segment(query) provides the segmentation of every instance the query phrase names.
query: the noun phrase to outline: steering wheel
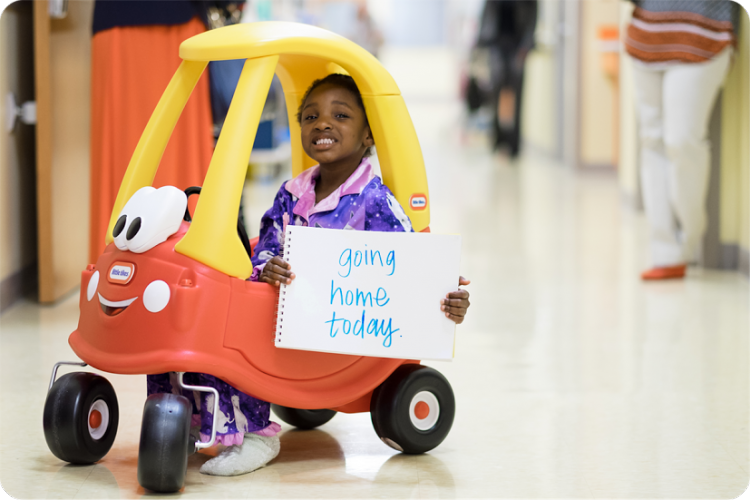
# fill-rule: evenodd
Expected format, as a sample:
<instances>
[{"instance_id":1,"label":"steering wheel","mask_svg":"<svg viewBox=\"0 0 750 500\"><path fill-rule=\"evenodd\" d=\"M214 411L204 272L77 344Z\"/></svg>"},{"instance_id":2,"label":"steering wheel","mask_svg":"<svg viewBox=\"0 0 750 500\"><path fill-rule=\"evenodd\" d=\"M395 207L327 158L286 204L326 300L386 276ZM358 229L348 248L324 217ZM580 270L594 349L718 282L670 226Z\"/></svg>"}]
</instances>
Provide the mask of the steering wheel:
<instances>
[{"instance_id":1,"label":"steering wheel","mask_svg":"<svg viewBox=\"0 0 750 500\"><path fill-rule=\"evenodd\" d=\"M252 257L252 250L250 246L249 239L245 228L241 221L241 212L238 213L237 228L238 235L249 257ZM199 186L192 186L184 190L188 200L191 195L200 195L202 188ZM189 223L193 220L189 211L189 207L187 205L183 219Z\"/></svg>"}]
</instances>

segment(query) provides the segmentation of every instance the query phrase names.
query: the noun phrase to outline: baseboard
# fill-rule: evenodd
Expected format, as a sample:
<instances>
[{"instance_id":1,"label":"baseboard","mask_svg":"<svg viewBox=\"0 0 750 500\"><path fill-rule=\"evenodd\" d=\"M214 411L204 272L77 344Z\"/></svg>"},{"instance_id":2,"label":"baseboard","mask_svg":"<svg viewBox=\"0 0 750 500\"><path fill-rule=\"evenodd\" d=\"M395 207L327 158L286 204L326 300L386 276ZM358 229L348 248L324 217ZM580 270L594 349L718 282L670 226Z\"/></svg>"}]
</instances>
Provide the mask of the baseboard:
<instances>
[{"instance_id":1,"label":"baseboard","mask_svg":"<svg viewBox=\"0 0 750 500\"><path fill-rule=\"evenodd\" d=\"M6 278L0 284L0 315L23 297L37 291L38 289L38 267L36 262Z\"/></svg>"},{"instance_id":2,"label":"baseboard","mask_svg":"<svg viewBox=\"0 0 750 500\"><path fill-rule=\"evenodd\" d=\"M740 249L737 244L721 244L720 249L719 264L718 268L722 269L735 270L739 269L739 259Z\"/></svg>"},{"instance_id":3,"label":"baseboard","mask_svg":"<svg viewBox=\"0 0 750 500\"><path fill-rule=\"evenodd\" d=\"M579 163L579 171L588 173L589 172L616 173L617 173L617 169L615 165L611 163L602 163L584 162Z\"/></svg>"},{"instance_id":4,"label":"baseboard","mask_svg":"<svg viewBox=\"0 0 750 500\"><path fill-rule=\"evenodd\" d=\"M744 248L739 248L739 263L738 268L741 273L750 278L750 251Z\"/></svg>"}]
</instances>

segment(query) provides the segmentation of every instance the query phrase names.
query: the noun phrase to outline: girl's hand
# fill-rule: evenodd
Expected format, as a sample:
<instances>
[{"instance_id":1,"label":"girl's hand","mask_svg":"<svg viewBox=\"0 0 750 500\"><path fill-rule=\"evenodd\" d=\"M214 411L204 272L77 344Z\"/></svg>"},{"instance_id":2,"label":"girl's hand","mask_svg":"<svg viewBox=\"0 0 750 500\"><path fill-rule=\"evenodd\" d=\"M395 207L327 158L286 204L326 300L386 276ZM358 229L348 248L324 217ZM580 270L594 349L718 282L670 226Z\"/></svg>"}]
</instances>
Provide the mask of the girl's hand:
<instances>
[{"instance_id":1,"label":"girl's hand","mask_svg":"<svg viewBox=\"0 0 750 500\"><path fill-rule=\"evenodd\" d=\"M289 285L296 276L293 272L292 274L290 264L278 256L273 256L265 265L261 274L258 279L260 281L268 283L278 287L282 283Z\"/></svg>"},{"instance_id":2,"label":"girl's hand","mask_svg":"<svg viewBox=\"0 0 750 500\"><path fill-rule=\"evenodd\" d=\"M446 317L458 324L462 323L466 314L467 310L470 305L469 298L469 291L462 289L457 290L457 291L447 294L445 299L441 299L441 310L445 312ZM459 286L468 285L471 281L461 276L459 279Z\"/></svg>"}]
</instances>

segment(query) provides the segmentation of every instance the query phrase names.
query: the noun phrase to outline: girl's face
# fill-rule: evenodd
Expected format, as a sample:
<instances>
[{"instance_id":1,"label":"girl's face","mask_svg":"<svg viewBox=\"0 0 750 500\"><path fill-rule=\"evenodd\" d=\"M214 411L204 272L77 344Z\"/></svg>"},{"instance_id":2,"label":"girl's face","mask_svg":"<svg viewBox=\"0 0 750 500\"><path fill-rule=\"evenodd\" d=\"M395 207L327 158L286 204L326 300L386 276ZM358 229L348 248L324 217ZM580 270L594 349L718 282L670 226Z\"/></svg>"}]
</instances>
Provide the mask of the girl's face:
<instances>
[{"instance_id":1,"label":"girl's face","mask_svg":"<svg viewBox=\"0 0 750 500\"><path fill-rule=\"evenodd\" d=\"M322 166L344 162L359 163L366 149L374 143L363 111L358 105L353 95L344 88L329 84L324 84L312 91L305 102L301 114L301 138L304 151Z\"/></svg>"}]
</instances>

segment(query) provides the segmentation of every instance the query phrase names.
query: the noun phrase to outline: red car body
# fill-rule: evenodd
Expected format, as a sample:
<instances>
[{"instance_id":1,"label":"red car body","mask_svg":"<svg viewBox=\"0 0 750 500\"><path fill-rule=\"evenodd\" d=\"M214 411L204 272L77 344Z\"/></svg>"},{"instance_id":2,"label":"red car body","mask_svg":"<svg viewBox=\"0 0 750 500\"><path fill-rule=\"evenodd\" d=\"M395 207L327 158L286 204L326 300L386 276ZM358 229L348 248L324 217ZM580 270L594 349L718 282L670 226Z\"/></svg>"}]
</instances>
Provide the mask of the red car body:
<instances>
[{"instance_id":1,"label":"red car body","mask_svg":"<svg viewBox=\"0 0 750 500\"><path fill-rule=\"evenodd\" d=\"M345 412L369 411L371 392L403 363L415 361L312 352L277 348L274 344L278 295L278 289L270 285L231 277L176 252L173 247L186 234L189 224L184 221L179 231L164 242L141 254L120 250L111 243L95 263L82 272L79 326L68 339L72 349L83 361L100 370L121 374L154 374L172 371L208 373L259 399L285 406L303 409L332 409ZM143 304L144 290L155 280L165 281L169 288L169 302L160 312L150 312ZM132 275L126 283L108 277L113 265L132 266ZM129 306L115 310L101 306L99 296L112 303L135 299ZM89 282L97 271L99 275L98 286L89 301Z\"/></svg>"}]
</instances>

